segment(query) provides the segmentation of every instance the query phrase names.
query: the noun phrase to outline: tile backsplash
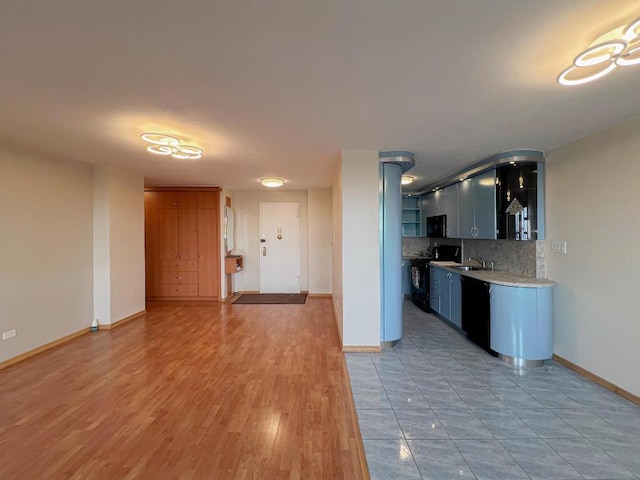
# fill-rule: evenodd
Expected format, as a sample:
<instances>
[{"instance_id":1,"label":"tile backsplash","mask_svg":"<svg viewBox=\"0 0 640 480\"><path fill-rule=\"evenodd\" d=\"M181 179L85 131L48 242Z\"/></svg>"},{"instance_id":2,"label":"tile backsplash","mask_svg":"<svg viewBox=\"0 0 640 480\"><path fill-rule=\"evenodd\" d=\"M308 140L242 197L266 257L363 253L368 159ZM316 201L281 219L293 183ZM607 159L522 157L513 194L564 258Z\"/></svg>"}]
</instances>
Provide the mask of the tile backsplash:
<instances>
[{"instance_id":1,"label":"tile backsplash","mask_svg":"<svg viewBox=\"0 0 640 480\"><path fill-rule=\"evenodd\" d=\"M434 239L423 237L403 237L402 242L402 255L414 255L424 252L430 253L432 248L436 245L462 245L462 259L465 263L469 257L482 257L489 264L489 260L493 260L496 269L511 273L528 277L539 278L545 278L545 241L487 240Z\"/></svg>"},{"instance_id":2,"label":"tile backsplash","mask_svg":"<svg viewBox=\"0 0 640 480\"><path fill-rule=\"evenodd\" d=\"M541 278L545 277L545 241L490 240L463 240L463 261L468 261L468 257L478 257L483 258L489 265L489 260L493 260L496 269L511 273L528 277Z\"/></svg>"}]
</instances>

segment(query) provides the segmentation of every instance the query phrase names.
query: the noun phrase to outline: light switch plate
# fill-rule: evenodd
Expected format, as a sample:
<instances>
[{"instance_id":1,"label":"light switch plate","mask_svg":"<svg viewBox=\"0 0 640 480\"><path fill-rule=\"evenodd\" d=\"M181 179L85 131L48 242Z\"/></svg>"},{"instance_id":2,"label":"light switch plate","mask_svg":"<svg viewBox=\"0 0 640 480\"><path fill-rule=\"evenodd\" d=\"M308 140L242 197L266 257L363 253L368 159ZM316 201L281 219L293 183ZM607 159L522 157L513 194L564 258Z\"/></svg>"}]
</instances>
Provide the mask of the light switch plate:
<instances>
[{"instance_id":1,"label":"light switch plate","mask_svg":"<svg viewBox=\"0 0 640 480\"><path fill-rule=\"evenodd\" d=\"M552 247L551 249L552 253L559 253L566 254L567 252L567 245L565 241L552 241Z\"/></svg>"}]
</instances>

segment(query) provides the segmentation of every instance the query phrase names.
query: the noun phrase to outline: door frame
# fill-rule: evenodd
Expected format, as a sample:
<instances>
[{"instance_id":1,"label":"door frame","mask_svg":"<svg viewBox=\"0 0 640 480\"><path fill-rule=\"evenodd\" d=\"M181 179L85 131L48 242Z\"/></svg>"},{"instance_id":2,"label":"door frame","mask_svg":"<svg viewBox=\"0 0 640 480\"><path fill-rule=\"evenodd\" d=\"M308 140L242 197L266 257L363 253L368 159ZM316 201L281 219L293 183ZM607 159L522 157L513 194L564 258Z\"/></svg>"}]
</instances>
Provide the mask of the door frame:
<instances>
[{"instance_id":1,"label":"door frame","mask_svg":"<svg viewBox=\"0 0 640 480\"><path fill-rule=\"evenodd\" d=\"M296 201L261 202L259 204L259 239L258 244L259 266L259 289L260 293L263 293L263 258L262 251L263 243L260 241L263 239L262 216L262 205L295 205L297 210L296 220L297 240L297 289L297 293L301 293L301 272L302 268L301 263L301 252L300 217L300 202Z\"/></svg>"}]
</instances>

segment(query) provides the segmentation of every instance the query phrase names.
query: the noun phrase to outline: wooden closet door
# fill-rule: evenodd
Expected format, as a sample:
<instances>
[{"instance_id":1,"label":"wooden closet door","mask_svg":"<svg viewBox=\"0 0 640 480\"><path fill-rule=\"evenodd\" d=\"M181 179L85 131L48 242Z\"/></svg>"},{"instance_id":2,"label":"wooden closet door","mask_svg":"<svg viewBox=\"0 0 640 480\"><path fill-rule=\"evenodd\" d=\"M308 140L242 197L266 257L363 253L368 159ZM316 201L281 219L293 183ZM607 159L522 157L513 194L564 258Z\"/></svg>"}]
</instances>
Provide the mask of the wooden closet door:
<instances>
[{"instance_id":1,"label":"wooden closet door","mask_svg":"<svg viewBox=\"0 0 640 480\"><path fill-rule=\"evenodd\" d=\"M203 297L218 297L219 281L220 272L219 263L218 234L218 220L217 209L199 208L198 214L198 296Z\"/></svg>"},{"instance_id":2,"label":"wooden closet door","mask_svg":"<svg viewBox=\"0 0 640 480\"><path fill-rule=\"evenodd\" d=\"M159 264L158 255L159 251L158 236L158 192L144 192L145 218L145 280L146 296L153 296L157 295L159 280Z\"/></svg>"},{"instance_id":3,"label":"wooden closet door","mask_svg":"<svg viewBox=\"0 0 640 480\"><path fill-rule=\"evenodd\" d=\"M178 208L160 208L158 211L159 215L158 216L159 255L159 259L177 259L179 251L178 248Z\"/></svg>"},{"instance_id":4,"label":"wooden closet door","mask_svg":"<svg viewBox=\"0 0 640 480\"><path fill-rule=\"evenodd\" d=\"M194 208L178 208L178 246L179 258L184 260L189 259L197 259L198 245L198 210Z\"/></svg>"}]
</instances>

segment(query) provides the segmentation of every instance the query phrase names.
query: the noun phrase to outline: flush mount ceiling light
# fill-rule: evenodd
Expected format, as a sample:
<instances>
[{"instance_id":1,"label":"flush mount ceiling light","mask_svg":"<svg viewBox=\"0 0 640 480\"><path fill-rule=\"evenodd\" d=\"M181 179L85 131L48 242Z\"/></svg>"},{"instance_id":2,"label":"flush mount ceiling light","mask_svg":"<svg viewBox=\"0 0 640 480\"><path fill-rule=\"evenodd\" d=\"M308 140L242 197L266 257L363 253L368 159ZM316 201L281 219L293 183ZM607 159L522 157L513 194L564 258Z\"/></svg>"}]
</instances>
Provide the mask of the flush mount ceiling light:
<instances>
[{"instance_id":1,"label":"flush mount ceiling light","mask_svg":"<svg viewBox=\"0 0 640 480\"><path fill-rule=\"evenodd\" d=\"M407 175L402 175L401 180L401 185L408 185L412 183L415 179L415 177Z\"/></svg>"},{"instance_id":2,"label":"flush mount ceiling light","mask_svg":"<svg viewBox=\"0 0 640 480\"><path fill-rule=\"evenodd\" d=\"M640 64L640 16L625 27L620 27L611 31L597 39L574 59L573 64L564 70L557 78L559 84L569 86L584 84L605 76L619 66L627 66Z\"/></svg>"},{"instance_id":3,"label":"flush mount ceiling light","mask_svg":"<svg viewBox=\"0 0 640 480\"><path fill-rule=\"evenodd\" d=\"M279 178L267 177L268 178L263 178L259 180L262 185L266 187L273 188L281 187L284 183L284 179Z\"/></svg>"},{"instance_id":4,"label":"flush mount ceiling light","mask_svg":"<svg viewBox=\"0 0 640 480\"><path fill-rule=\"evenodd\" d=\"M145 141L152 144L151 146L147 147L147 151L159 155L169 155L177 159L194 160L201 158L203 153L203 150L197 147L186 145L182 145L178 139L170 135L155 133L144 133L139 136Z\"/></svg>"}]
</instances>

